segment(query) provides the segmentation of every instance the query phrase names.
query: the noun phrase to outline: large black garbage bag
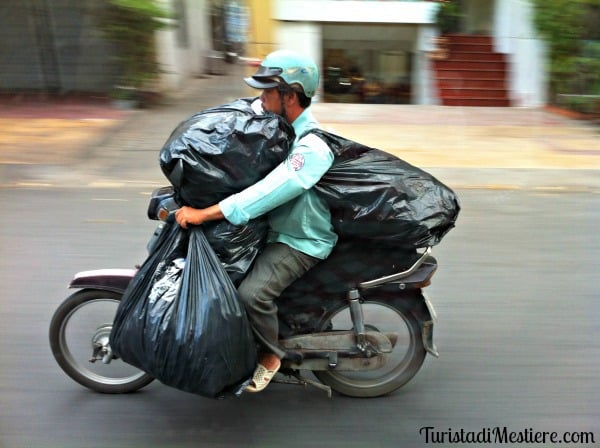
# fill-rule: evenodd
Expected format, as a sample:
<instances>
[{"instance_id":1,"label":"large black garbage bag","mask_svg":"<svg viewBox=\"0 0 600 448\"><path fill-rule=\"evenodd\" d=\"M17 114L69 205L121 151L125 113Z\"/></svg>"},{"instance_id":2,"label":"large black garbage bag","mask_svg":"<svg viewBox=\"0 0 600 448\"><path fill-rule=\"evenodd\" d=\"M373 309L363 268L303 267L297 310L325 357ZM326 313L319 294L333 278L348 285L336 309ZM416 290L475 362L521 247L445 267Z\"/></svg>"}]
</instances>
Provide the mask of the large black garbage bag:
<instances>
[{"instance_id":1,"label":"large black garbage bag","mask_svg":"<svg viewBox=\"0 0 600 448\"><path fill-rule=\"evenodd\" d=\"M330 146L335 156L334 164L317 184L315 189L327 202L331 210L334 228L340 237L366 239L409 249L436 245L455 224L460 208L458 198L452 190L428 173L390 154L321 130L311 130Z\"/></svg>"},{"instance_id":2,"label":"large black garbage bag","mask_svg":"<svg viewBox=\"0 0 600 448\"><path fill-rule=\"evenodd\" d=\"M228 104L204 110L183 121L172 133L161 150L159 160L162 170L174 187L178 204L200 208L210 206L230 195L238 192L262 178L286 157L294 138L293 128L280 117L273 114L257 114L252 107L253 99L240 99ZM204 225L206 236L234 283L239 284L251 267L256 256L266 241L267 229L265 220L254 220L242 227L225 222Z\"/></svg>"},{"instance_id":3,"label":"large black garbage bag","mask_svg":"<svg viewBox=\"0 0 600 448\"><path fill-rule=\"evenodd\" d=\"M112 350L124 361L149 373L162 382L178 389L209 397L218 397L250 377L256 364L256 349L251 329L242 305L238 300L237 292L208 243L200 227L184 230L174 223L165 227L155 250L146 260L127 289L117 311L110 339Z\"/></svg>"},{"instance_id":4,"label":"large black garbage bag","mask_svg":"<svg viewBox=\"0 0 600 448\"><path fill-rule=\"evenodd\" d=\"M203 208L214 204L230 195L238 192L258 181L285 159L295 138L293 128L278 115L269 113L257 114L252 108L253 99L240 99L231 103L202 111L182 122L172 133L161 150L159 160L162 171L175 188L181 203L197 208Z\"/></svg>"},{"instance_id":5,"label":"large black garbage bag","mask_svg":"<svg viewBox=\"0 0 600 448\"><path fill-rule=\"evenodd\" d=\"M295 334L321 331L322 319L331 303L324 303L323 297L327 297L327 302L336 301L341 305L347 302L348 291L361 282L400 272L411 266L420 255L415 249L402 249L389 244L381 245L369 240L339 240L330 255L286 288L278 299L279 329L280 335L285 338ZM378 290L381 299L390 293Z\"/></svg>"}]
</instances>

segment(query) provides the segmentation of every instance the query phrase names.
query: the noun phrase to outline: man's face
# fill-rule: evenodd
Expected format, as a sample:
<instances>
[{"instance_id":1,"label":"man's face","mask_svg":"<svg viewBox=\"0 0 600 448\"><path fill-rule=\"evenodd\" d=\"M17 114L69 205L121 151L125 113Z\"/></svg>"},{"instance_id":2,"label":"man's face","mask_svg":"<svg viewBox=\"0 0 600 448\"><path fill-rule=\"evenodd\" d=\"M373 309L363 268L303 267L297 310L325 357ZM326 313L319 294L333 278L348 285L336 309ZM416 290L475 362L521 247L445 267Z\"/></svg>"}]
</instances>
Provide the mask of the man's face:
<instances>
[{"instance_id":1,"label":"man's face","mask_svg":"<svg viewBox=\"0 0 600 448\"><path fill-rule=\"evenodd\" d=\"M277 88L271 88L269 89L264 89L260 97L262 104L264 110L270 112L277 114L281 114L281 105L280 94Z\"/></svg>"}]
</instances>

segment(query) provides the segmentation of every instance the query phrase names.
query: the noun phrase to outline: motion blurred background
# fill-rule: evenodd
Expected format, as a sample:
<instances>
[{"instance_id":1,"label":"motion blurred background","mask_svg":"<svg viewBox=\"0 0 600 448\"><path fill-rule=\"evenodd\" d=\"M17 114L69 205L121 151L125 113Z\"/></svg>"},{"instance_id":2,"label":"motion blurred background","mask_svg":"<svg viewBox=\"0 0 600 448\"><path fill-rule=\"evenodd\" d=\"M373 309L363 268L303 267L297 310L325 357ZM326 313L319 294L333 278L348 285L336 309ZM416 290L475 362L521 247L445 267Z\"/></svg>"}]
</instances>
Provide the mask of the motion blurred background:
<instances>
[{"instance_id":1,"label":"motion blurred background","mask_svg":"<svg viewBox=\"0 0 600 448\"><path fill-rule=\"evenodd\" d=\"M598 305L600 154L600 0L463 0L457 1L307 0L0 0L0 209L0 359L0 447L216 447L319 446L355 448L423 447L422 427L475 431L498 426L514 431L572 431L597 444L600 433L600 309ZM316 391L276 384L258 396L214 402L155 383L139 394L116 396L93 394L75 384L59 369L48 347L48 325L53 312L69 292L65 286L76 271L109 267L131 267L144 260L146 243L155 226L145 216L150 191L167 183L157 163L158 150L178 123L203 109L256 93L241 82L270 51L286 47L312 56L322 67L321 85L312 111L326 130L392 153L428 171L458 192L463 208L457 226L434 251L441 266L428 292L440 316L434 331L441 358L429 358L418 376L398 393L377 400L329 399Z\"/></svg>"},{"instance_id":2,"label":"motion blurred background","mask_svg":"<svg viewBox=\"0 0 600 448\"><path fill-rule=\"evenodd\" d=\"M240 63L250 73L265 55L276 49L287 48L305 52L320 63L323 77L318 99L324 102L508 107L536 107L552 105L595 119L600 112L600 2L596 0L497 0L407 1L377 0L350 1L336 0L105 0L3 0L0 6L0 93L5 100L34 95L56 95L92 99L135 100L135 105L146 107L184 88L191 78L229 73Z\"/></svg>"}]
</instances>

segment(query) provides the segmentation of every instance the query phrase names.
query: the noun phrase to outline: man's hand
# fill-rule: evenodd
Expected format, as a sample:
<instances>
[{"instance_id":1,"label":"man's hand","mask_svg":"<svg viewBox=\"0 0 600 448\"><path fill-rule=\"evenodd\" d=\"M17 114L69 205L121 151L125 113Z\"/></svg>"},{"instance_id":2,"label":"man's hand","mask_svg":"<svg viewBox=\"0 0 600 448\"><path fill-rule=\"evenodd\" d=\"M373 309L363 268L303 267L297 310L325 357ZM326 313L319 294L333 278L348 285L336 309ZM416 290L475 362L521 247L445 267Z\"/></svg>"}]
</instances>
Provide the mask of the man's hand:
<instances>
[{"instance_id":1,"label":"man's hand","mask_svg":"<svg viewBox=\"0 0 600 448\"><path fill-rule=\"evenodd\" d=\"M178 223L182 228L187 229L188 225L201 225L204 221L202 214L202 209L195 209L189 206L185 206L178 209L175 213L175 218Z\"/></svg>"},{"instance_id":2,"label":"man's hand","mask_svg":"<svg viewBox=\"0 0 600 448\"><path fill-rule=\"evenodd\" d=\"M190 225L199 225L205 222L205 221L216 220L224 218L219 206L218 204L204 209L196 209L188 206L184 206L178 209L175 213L175 217L178 224L185 229Z\"/></svg>"}]
</instances>

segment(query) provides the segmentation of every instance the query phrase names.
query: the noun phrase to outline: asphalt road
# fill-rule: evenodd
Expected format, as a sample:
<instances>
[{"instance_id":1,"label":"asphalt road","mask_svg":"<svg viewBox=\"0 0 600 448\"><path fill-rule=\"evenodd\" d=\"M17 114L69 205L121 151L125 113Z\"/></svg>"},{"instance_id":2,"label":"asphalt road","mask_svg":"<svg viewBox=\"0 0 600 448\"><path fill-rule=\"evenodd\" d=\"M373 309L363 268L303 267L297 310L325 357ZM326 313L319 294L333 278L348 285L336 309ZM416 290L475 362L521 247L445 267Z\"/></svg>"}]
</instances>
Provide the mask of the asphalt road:
<instances>
[{"instance_id":1,"label":"asphalt road","mask_svg":"<svg viewBox=\"0 0 600 448\"><path fill-rule=\"evenodd\" d=\"M130 185L125 188L9 188L0 190L1 227L0 291L0 448L78 447L303 447L310 446L378 448L423 446L427 442L446 447L457 433L493 435L496 427L528 438L544 431L600 443L600 358L598 260L600 245L597 228L600 216L598 193L591 191L516 189L459 189L463 210L457 226L433 252L441 265L428 292L440 317L433 333L441 358L427 358L421 370L409 384L390 396L374 399L352 399L336 395L329 399L320 390L274 384L264 393L217 401L182 392L155 382L135 395L106 396L87 391L63 374L52 357L47 340L48 325L53 311L69 292L65 286L76 271L108 267L130 267L142 260L153 225L144 217L150 187ZM588 446L592 444L562 444L562 446Z\"/></svg>"}]
</instances>

